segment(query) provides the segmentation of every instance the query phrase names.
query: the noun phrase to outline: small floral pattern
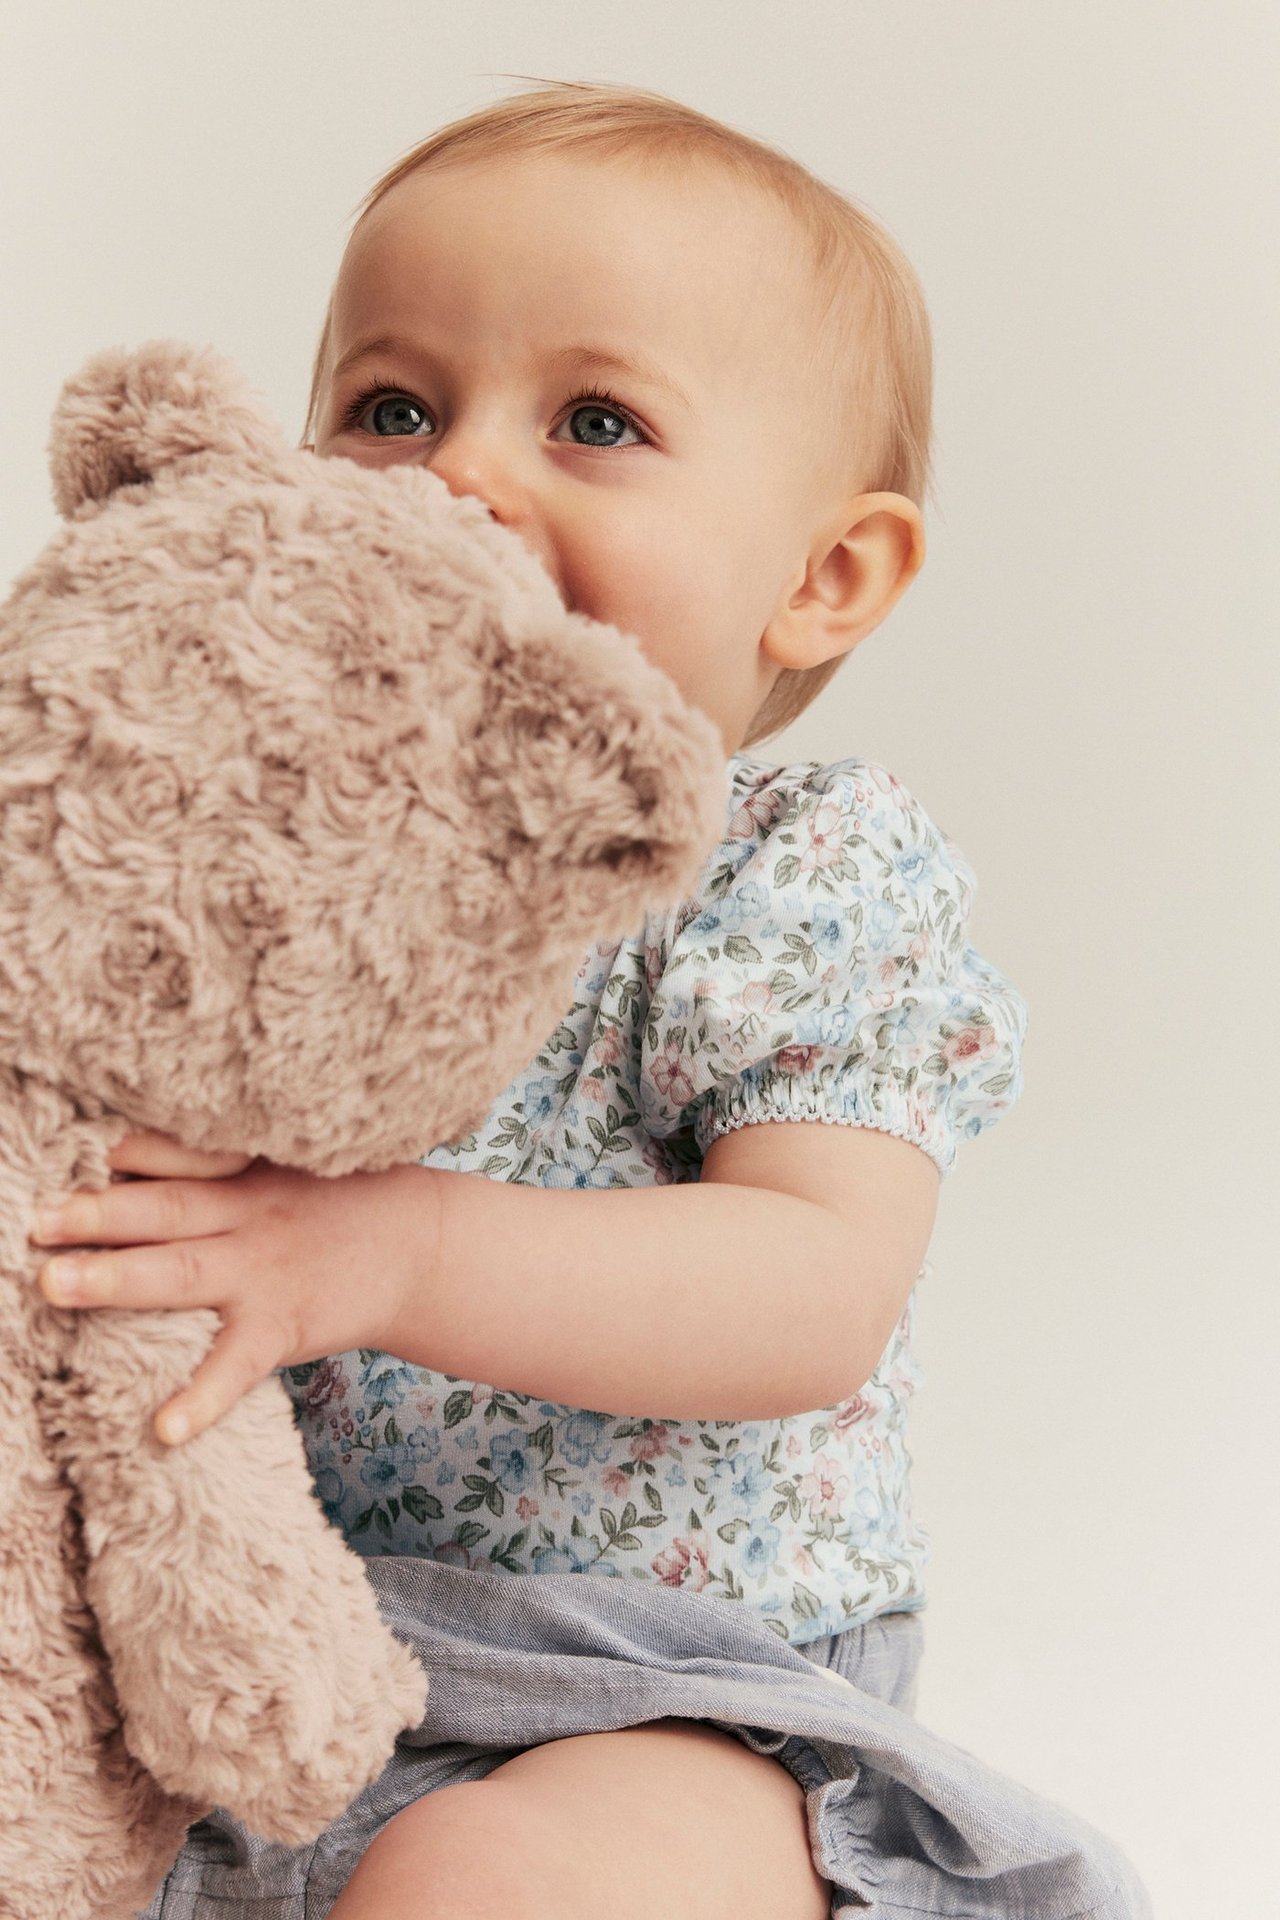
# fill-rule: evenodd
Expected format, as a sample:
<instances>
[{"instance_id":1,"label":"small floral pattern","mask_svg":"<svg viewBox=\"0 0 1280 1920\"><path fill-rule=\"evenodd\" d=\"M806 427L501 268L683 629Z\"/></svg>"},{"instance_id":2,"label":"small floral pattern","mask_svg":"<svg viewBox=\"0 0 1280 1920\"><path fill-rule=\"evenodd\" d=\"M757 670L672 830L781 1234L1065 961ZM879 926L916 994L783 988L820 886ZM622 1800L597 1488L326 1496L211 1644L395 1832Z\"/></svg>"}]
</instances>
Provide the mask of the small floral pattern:
<instances>
[{"instance_id":1,"label":"small floral pattern","mask_svg":"<svg viewBox=\"0 0 1280 1920\"><path fill-rule=\"evenodd\" d=\"M593 946L578 972L573 1003L539 1052L472 1134L424 1154L422 1162L543 1186L606 1188L694 1181L712 1139L731 1128L782 1118L874 1127L917 1143L948 1176L959 1142L991 1126L1018 1097L1028 1009L1016 990L966 940L975 879L962 855L889 771L860 759L774 766L739 753L728 765L727 834L705 863L693 895L630 939ZM912 1356L914 1290L872 1377L837 1406L761 1422L640 1419L569 1407L420 1368L375 1351L351 1352L283 1371L324 1509L358 1551L429 1556L456 1566L645 1579L747 1603L778 1636L798 1644L893 1611L922 1607L929 1538L912 1517L905 1419L920 1374Z\"/></svg>"}]
</instances>

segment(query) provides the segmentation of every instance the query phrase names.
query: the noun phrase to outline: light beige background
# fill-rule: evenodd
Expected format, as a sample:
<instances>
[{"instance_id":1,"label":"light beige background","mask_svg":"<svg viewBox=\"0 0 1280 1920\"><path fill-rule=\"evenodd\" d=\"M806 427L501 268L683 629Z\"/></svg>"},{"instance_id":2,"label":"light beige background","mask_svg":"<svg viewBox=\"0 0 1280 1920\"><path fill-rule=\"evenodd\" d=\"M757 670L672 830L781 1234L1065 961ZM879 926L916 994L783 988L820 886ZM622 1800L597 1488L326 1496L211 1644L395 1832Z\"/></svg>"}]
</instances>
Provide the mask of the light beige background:
<instances>
[{"instance_id":1,"label":"light beige background","mask_svg":"<svg viewBox=\"0 0 1280 1920\"><path fill-rule=\"evenodd\" d=\"M169 334L212 341L239 359L293 435L300 431L311 352L351 210L378 173L437 124L513 89L503 73L648 84L781 145L868 206L902 242L923 277L936 331L939 500L925 573L816 706L764 752L779 759L863 755L892 766L977 866L974 938L1031 1002L1024 1100L991 1134L965 1145L944 1194L919 1321L927 1382L913 1421L920 1513L934 1540L921 1716L950 1738L1113 1833L1149 1880L1161 1920L1204 1920L1272 1910L1277 1872L1262 1848L1276 1805L1276 1219L1263 1196L1277 1165L1276 669L1276 196L1274 7L1257 5L983 3L486 4L8 0L1 8L3 580L28 561L53 528L43 448L57 386L96 347Z\"/></svg>"}]
</instances>

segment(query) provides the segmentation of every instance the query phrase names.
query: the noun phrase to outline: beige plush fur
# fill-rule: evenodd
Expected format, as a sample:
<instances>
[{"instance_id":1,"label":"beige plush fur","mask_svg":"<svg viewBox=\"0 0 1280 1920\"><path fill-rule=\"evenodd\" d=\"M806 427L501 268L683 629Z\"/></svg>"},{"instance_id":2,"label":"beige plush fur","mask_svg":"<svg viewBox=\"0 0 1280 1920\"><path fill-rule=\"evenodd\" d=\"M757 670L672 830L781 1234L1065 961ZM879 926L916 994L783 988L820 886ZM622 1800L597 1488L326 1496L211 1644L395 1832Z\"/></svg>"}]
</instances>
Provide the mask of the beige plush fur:
<instances>
[{"instance_id":1,"label":"beige plush fur","mask_svg":"<svg viewBox=\"0 0 1280 1920\"><path fill-rule=\"evenodd\" d=\"M231 364L209 349L161 341L98 355L62 390L49 443L55 500L66 521L0 609L0 1911L19 1920L122 1920L147 1900L198 1815L222 1803L263 1834L295 1845L314 1837L383 1766L398 1730L422 1718L427 1678L379 1618L360 1562L322 1515L280 1381L266 1380L194 1442L170 1451L152 1435L154 1410L192 1374L218 1326L214 1312L54 1311L32 1283L44 1256L27 1241L36 1201L59 1190L108 1184L107 1152L127 1130L153 1130L332 1176L407 1162L474 1127L569 1005L581 953L682 897L723 826L725 763L719 734L625 634L566 611L548 577L515 535L418 466L375 471L291 449Z\"/></svg>"}]
</instances>

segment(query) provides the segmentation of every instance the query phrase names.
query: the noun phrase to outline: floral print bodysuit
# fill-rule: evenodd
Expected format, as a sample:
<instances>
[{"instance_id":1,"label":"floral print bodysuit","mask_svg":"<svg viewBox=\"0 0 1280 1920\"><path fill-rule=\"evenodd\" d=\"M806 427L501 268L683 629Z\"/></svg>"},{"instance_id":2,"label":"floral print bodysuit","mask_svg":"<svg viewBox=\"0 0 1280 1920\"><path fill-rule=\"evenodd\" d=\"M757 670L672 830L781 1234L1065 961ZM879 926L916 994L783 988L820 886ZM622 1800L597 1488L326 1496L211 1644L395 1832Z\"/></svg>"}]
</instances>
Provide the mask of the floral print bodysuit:
<instances>
[{"instance_id":1,"label":"floral print bodysuit","mask_svg":"<svg viewBox=\"0 0 1280 1920\"><path fill-rule=\"evenodd\" d=\"M577 973L573 1002L538 1053L473 1133L424 1154L422 1163L544 1186L602 1188L695 1181L710 1141L729 1129L779 1118L878 1128L918 1144L948 1176L959 1142L990 1127L1018 1097L1028 1009L1018 992L966 939L975 881L967 862L891 772L861 759L774 765L740 753L727 764L726 835L705 861L694 894L630 938L592 946ZM569 1572L661 1582L749 1604L777 1635L797 1645L891 1611L921 1608L929 1539L912 1515L905 1415L920 1377L912 1352L915 1289L871 1378L837 1405L762 1421L633 1418L563 1405L418 1367L382 1352L352 1351L282 1372L324 1508L355 1549L516 1573Z\"/></svg>"}]
</instances>

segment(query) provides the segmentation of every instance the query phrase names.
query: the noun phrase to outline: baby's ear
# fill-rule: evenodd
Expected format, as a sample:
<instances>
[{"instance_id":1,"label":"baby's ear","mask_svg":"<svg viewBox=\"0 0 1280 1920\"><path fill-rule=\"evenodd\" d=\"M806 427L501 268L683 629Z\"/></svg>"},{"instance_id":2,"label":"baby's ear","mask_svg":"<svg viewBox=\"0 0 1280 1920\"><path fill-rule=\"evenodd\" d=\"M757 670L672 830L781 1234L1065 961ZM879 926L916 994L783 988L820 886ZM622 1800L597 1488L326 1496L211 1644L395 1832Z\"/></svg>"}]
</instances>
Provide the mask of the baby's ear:
<instances>
[{"instance_id":1,"label":"baby's ear","mask_svg":"<svg viewBox=\"0 0 1280 1920\"><path fill-rule=\"evenodd\" d=\"M114 347L97 353L62 387L52 419L48 450L55 506L67 518L85 501L105 499L116 487L150 480L161 469L192 453L215 452L246 458L278 454L284 447L283 433L260 406L236 364L210 348L164 339L147 342L132 351Z\"/></svg>"}]
</instances>

